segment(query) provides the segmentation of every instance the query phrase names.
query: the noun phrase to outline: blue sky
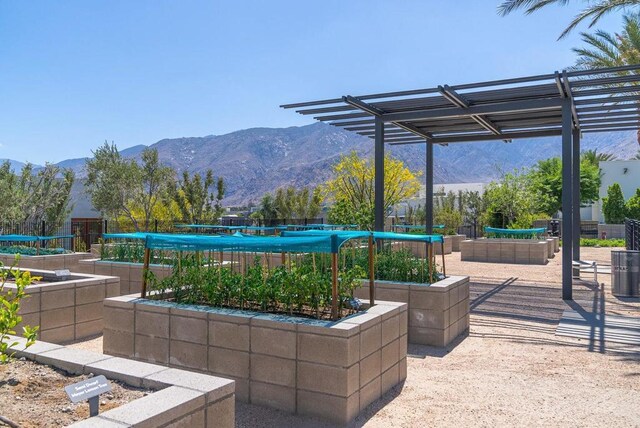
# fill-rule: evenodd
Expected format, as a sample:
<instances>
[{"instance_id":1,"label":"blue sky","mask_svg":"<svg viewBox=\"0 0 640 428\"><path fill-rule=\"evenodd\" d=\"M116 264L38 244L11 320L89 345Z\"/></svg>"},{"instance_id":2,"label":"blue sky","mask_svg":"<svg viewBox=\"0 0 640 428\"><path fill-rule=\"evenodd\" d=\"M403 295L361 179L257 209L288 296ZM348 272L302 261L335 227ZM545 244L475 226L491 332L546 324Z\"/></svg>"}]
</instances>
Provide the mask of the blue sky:
<instances>
[{"instance_id":1,"label":"blue sky","mask_svg":"<svg viewBox=\"0 0 640 428\"><path fill-rule=\"evenodd\" d=\"M568 21L579 9L580 1L569 7L551 7L530 17L517 13L502 19L495 13L499 0L393 0L256 1L137 0L19 1L0 0L0 157L41 163L86 156L105 140L114 141L120 148L153 143L163 138L220 134L258 126L281 127L308 124L311 120L278 108L278 104L344 95L428 87L551 72L574 64L571 47L581 45L578 32L559 42L555 40ZM603 19L598 27L614 32L621 26L619 14Z\"/></svg>"}]
</instances>

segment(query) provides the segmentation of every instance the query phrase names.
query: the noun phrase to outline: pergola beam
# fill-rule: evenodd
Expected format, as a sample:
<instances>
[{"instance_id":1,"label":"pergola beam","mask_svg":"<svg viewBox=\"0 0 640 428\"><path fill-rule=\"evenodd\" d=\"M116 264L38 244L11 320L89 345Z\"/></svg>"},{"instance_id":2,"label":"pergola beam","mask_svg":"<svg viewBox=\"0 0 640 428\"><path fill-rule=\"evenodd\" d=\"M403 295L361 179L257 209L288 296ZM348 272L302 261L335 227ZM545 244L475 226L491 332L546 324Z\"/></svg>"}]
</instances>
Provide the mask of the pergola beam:
<instances>
[{"instance_id":1,"label":"pergola beam","mask_svg":"<svg viewBox=\"0 0 640 428\"><path fill-rule=\"evenodd\" d=\"M413 121L433 119L458 118L469 117L475 115L504 114L527 111L559 110L563 101L559 98L555 99L534 100L528 100L505 102L474 106L467 108L447 108L431 109L383 114L381 118L386 122L405 121Z\"/></svg>"}]
</instances>

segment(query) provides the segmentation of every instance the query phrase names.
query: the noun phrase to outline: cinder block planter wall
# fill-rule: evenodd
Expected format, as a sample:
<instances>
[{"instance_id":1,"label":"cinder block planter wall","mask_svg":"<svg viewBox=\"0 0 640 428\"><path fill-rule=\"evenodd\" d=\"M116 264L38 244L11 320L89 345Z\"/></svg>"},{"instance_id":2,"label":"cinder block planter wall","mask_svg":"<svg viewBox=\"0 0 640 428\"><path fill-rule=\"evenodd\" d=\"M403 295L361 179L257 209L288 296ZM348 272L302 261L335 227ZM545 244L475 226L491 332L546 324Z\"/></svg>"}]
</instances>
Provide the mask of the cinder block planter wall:
<instances>
[{"instance_id":1,"label":"cinder block planter wall","mask_svg":"<svg viewBox=\"0 0 640 428\"><path fill-rule=\"evenodd\" d=\"M39 339L56 343L62 343L81 339L101 334L103 329L103 299L119 295L119 279L115 277L110 277L81 274L73 274L69 280L27 286L27 293L31 296L23 300L19 313L22 317L24 325L39 326ZM31 269L27 269L35 276L52 276L54 272ZM5 284L5 290L15 290L15 285ZM21 331L20 324L16 331Z\"/></svg>"},{"instance_id":2,"label":"cinder block planter wall","mask_svg":"<svg viewBox=\"0 0 640 428\"><path fill-rule=\"evenodd\" d=\"M294 413L318 416L343 425L352 420L366 407L406 377L407 331L407 305L403 303L383 302L367 310L335 322L180 304L140 299L135 296L123 296L105 300L105 326L103 343L104 353L208 373L236 380L236 399Z\"/></svg>"},{"instance_id":3,"label":"cinder block planter wall","mask_svg":"<svg viewBox=\"0 0 640 428\"><path fill-rule=\"evenodd\" d=\"M117 380L134 387L143 387L156 390L156 392L95 416L76 423L70 426L77 428L112 427L130 426L141 427L209 427L231 428L235 427L235 411L234 382L231 380L164 367L91 352L83 350L66 348L62 346L40 341L31 347L24 349L25 340L21 338L14 338L19 344L10 350L15 351L17 357L22 357L63 370L72 374L86 374L103 375L111 380Z\"/></svg>"},{"instance_id":4,"label":"cinder block planter wall","mask_svg":"<svg viewBox=\"0 0 640 428\"><path fill-rule=\"evenodd\" d=\"M460 252L460 243L464 240L466 239L466 235L463 235L459 234L457 235L451 235L452 247L452 251L455 252Z\"/></svg>"},{"instance_id":5,"label":"cinder block planter wall","mask_svg":"<svg viewBox=\"0 0 640 428\"><path fill-rule=\"evenodd\" d=\"M120 278L120 295L127 295L141 292L143 273L143 264L139 263L113 262L96 259L80 260L79 267L79 272L100 275L115 276ZM166 265L151 265L150 269L156 276L159 280L171 274L172 266Z\"/></svg>"},{"instance_id":6,"label":"cinder block planter wall","mask_svg":"<svg viewBox=\"0 0 640 428\"><path fill-rule=\"evenodd\" d=\"M542 265L547 264L550 253L555 244L546 240L512 239L487 239L483 238L474 240L465 240L461 242L461 260L466 261L504 263L527 264L535 264Z\"/></svg>"},{"instance_id":7,"label":"cinder block planter wall","mask_svg":"<svg viewBox=\"0 0 640 428\"><path fill-rule=\"evenodd\" d=\"M409 343L428 345L440 347L447 346L459 336L467 332L470 324L469 307L469 276L452 276L431 285L409 283L398 283L376 280L376 299L408 303L409 312L408 323L408 337ZM364 301L369 301L369 281L362 281L362 287L356 288L354 295Z\"/></svg>"},{"instance_id":8,"label":"cinder block planter wall","mask_svg":"<svg viewBox=\"0 0 640 428\"><path fill-rule=\"evenodd\" d=\"M79 261L93 257L91 253L87 252L85 253L76 253L62 254L29 256L31 255L21 255L19 265L23 268L47 270L69 269L72 272L78 272ZM11 266L15 259L15 255L11 254L0 254L0 261L6 266Z\"/></svg>"},{"instance_id":9,"label":"cinder block planter wall","mask_svg":"<svg viewBox=\"0 0 640 428\"><path fill-rule=\"evenodd\" d=\"M398 242L395 247L402 248L408 248L415 257L422 258L427 258L427 244L420 242L415 242L412 241L408 242ZM444 236L444 255L451 254L453 250L453 236ZM439 255L443 254L442 253L441 243L437 242L433 244L434 254Z\"/></svg>"}]
</instances>

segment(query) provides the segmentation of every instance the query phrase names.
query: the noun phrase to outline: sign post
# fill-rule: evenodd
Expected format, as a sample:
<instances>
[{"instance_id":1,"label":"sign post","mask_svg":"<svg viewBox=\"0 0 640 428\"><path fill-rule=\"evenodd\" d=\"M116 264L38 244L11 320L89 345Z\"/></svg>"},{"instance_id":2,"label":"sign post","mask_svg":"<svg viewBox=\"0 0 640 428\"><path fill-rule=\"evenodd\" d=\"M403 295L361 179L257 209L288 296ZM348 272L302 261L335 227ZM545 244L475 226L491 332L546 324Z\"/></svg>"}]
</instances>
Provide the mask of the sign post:
<instances>
[{"instance_id":1,"label":"sign post","mask_svg":"<svg viewBox=\"0 0 640 428\"><path fill-rule=\"evenodd\" d=\"M89 409L90 417L97 416L99 412L99 395L103 393L111 391L111 386L108 380L103 375L99 375L65 387L65 391L72 403L77 403L81 401L87 400L89 404Z\"/></svg>"}]
</instances>

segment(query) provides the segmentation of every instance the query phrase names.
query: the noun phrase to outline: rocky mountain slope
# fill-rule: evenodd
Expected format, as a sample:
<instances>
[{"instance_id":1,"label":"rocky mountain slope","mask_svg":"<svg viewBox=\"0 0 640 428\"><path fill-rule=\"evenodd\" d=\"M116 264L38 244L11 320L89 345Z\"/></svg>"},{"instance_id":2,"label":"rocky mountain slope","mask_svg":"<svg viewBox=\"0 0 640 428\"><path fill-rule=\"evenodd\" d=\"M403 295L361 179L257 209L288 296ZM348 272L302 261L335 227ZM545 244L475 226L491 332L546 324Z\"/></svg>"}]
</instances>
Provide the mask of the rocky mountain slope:
<instances>
[{"instance_id":1,"label":"rocky mountain slope","mask_svg":"<svg viewBox=\"0 0 640 428\"><path fill-rule=\"evenodd\" d=\"M158 150L161 160L178 171L203 172L211 168L216 176L222 175L227 183L226 205L238 205L258 201L265 192L271 192L282 186L315 186L325 181L331 176L331 167L341 155L354 150L363 155L373 155L373 140L321 123L306 126L285 128L256 128L238 131L226 135L165 139L150 146ZM500 172L531 165L540 159L561 154L560 138L541 138L515 141L509 144L501 142L451 144L445 147L436 145L434 156L435 169L434 174L436 183L469 182L487 182L498 176ZM635 132L586 134L582 142L582 149L596 149L600 152L611 153L622 159L634 156L640 147L637 142ZM413 170L424 170L425 149L423 145L407 146L388 146L392 155L401 159ZM71 168L82 178L85 159L71 159L60 162L59 166ZM138 159L145 146L139 145L121 151L124 156Z\"/></svg>"}]
</instances>

